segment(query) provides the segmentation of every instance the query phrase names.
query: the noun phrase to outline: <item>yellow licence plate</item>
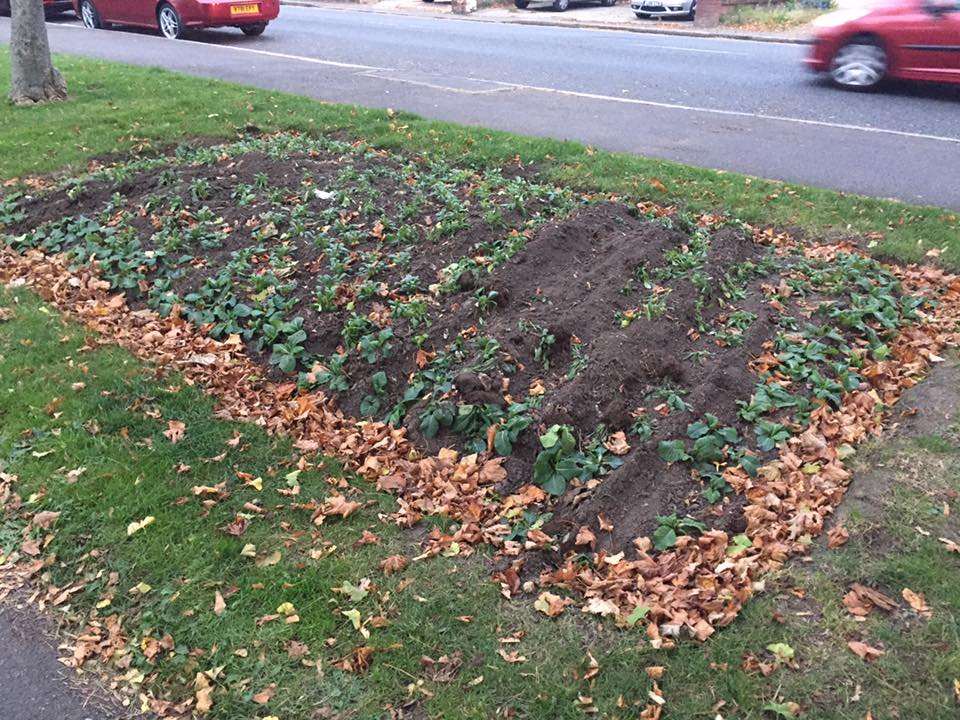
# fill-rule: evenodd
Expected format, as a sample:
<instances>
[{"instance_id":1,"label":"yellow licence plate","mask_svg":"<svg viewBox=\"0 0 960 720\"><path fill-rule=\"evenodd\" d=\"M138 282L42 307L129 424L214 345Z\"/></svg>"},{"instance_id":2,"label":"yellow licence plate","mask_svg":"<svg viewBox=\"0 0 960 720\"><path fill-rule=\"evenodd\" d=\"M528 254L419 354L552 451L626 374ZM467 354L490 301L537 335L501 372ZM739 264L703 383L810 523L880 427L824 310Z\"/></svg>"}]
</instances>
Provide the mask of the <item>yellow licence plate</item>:
<instances>
[{"instance_id":1,"label":"yellow licence plate","mask_svg":"<svg viewBox=\"0 0 960 720\"><path fill-rule=\"evenodd\" d=\"M231 5L230 12L231 16L242 15L255 14L259 13L259 4L243 4L241 5Z\"/></svg>"}]
</instances>

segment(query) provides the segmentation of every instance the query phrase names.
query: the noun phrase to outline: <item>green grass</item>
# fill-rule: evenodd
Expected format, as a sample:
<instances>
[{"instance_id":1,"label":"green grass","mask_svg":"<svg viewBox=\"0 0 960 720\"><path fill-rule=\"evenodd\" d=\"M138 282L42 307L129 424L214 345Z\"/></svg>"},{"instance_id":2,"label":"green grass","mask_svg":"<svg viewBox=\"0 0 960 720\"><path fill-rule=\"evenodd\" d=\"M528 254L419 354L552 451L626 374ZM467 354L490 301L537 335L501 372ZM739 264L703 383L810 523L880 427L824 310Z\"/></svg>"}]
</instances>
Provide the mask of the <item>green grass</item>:
<instances>
[{"instance_id":1,"label":"green grass","mask_svg":"<svg viewBox=\"0 0 960 720\"><path fill-rule=\"evenodd\" d=\"M639 633L619 631L572 610L551 621L533 611L529 599L503 600L484 556L442 558L414 563L400 575L384 576L377 564L389 554L417 555L417 531L404 532L378 519L394 502L347 476L367 506L347 519L313 527L308 511L289 508L291 503L323 498L344 474L329 460L287 479L298 456L285 439L269 437L256 428L215 420L211 401L175 378L162 380L118 348L84 349L84 330L66 322L24 290L0 298L15 314L0 326L0 470L20 476L14 488L32 509L62 511L46 555L55 555L48 578L59 586L82 581L83 589L57 610L67 616L122 614L131 668L144 671L151 688L180 700L191 695L196 672L218 669L213 718L376 718L402 707L410 718L583 718L585 696L604 718L636 718L652 686L643 667L664 665L665 719L774 718L770 703L798 702L808 718L939 720L957 713L951 684L960 676L960 558L947 554L938 536L959 537L955 496L960 490L960 452L947 428L939 435L887 444L878 456L895 476L880 512L852 514L850 543L766 578L764 590L734 623L703 645L686 642L669 651L651 649ZM413 116L339 106L158 71L60 56L73 95L67 103L36 108L5 108L0 143L0 176L6 178L82 166L93 156L132 149L150 150L197 136L229 137L245 127L343 133L414 153L430 151L486 167L517 155L541 166L547 175L585 189L725 211L755 223L800 226L810 233L877 233L877 250L906 259L920 258L929 247L944 247L943 262L960 268L959 220L954 214L587 149L581 146L426 121ZM840 600L854 580L872 585L897 598L904 586L925 594L934 616L923 621L910 611L853 622ZM798 663L763 677L740 668L747 653L768 661L770 643L789 643ZM237 539L220 529L254 499L270 510ZM365 642L379 650L364 675L339 671L335 662ZM0 522L0 556L20 547L23 520L8 512ZM445 655L461 658L459 673L446 683L435 678L420 659ZM352 608L388 620L365 640L341 612ZM867 665L845 648L848 639L862 639L887 651L878 661ZM206 509L191 488L225 481L231 495ZM141 641L171 634L175 649L148 662ZM299 623L255 623L287 601L297 608ZM367 578L376 586L355 603L331 589ZM281 562L263 568L239 553L250 542L260 557L279 550ZM172 445L162 433L171 418L186 423L185 439ZM291 639L309 646L308 666L286 654ZM267 705L257 705L251 697L273 682L278 690ZM260 493L237 480L237 471L264 478ZM129 538L127 525L150 515L157 521ZM584 681L588 651L600 663L597 678ZM497 653L500 648L521 653L528 661L509 665ZM381 536L380 545L355 545L365 528ZM213 612L216 591L229 596L222 617ZM128 592L142 581L152 587L144 596ZM8 56L0 53L0 78L8 75ZM282 494L293 482L302 488L297 498ZM225 444L237 431L243 435L238 448ZM517 645L498 640L522 632Z\"/></svg>"},{"instance_id":2,"label":"green grass","mask_svg":"<svg viewBox=\"0 0 960 720\"><path fill-rule=\"evenodd\" d=\"M721 17L721 24L735 26L750 29L768 31L780 31L801 27L811 22L817 17L829 11L805 6L800 3L791 1L756 5L738 5Z\"/></svg>"},{"instance_id":3,"label":"green grass","mask_svg":"<svg viewBox=\"0 0 960 720\"><path fill-rule=\"evenodd\" d=\"M941 263L960 269L960 217L953 212L743 176L628 155L603 152L574 143L528 137L425 120L413 115L316 102L305 98L168 72L60 55L55 61L68 80L71 98L64 103L28 108L4 107L0 145L0 179L81 167L91 158L135 149L147 151L199 136L226 138L252 125L263 130L292 129L310 132L340 132L386 147L417 153L431 152L444 157L481 166L498 165L515 156L541 167L548 177L588 191L617 194L639 200L678 203L694 211L720 211L761 226L798 227L813 236L869 235L876 252L906 260L919 260L930 249L942 249ZM5 49L0 52L0 93L6 94L10 59Z\"/></svg>"},{"instance_id":4,"label":"green grass","mask_svg":"<svg viewBox=\"0 0 960 720\"><path fill-rule=\"evenodd\" d=\"M215 420L210 400L174 377L161 380L119 348L84 349L84 330L62 320L26 290L0 296L14 316L0 325L0 470L20 476L14 488L27 502L27 509L62 511L46 554L55 555L49 579L59 587L80 580L85 587L58 611L70 615L122 613L131 666L151 678L149 685L179 699L190 696L196 672L219 668L211 718L278 716L283 720L320 717L376 718L388 707L405 707L414 718L489 718L510 709L520 718L583 718L580 696L591 698L601 717L636 718L652 686L643 668L664 665L665 718L772 718L768 703L799 702L808 718L902 718L940 720L955 712L951 682L960 675L960 557L947 555L937 536L957 537L958 524L941 510L960 488L960 449L928 438L885 445L879 459L899 475L882 513L847 520L852 540L839 551L817 551L815 564L794 563L766 581L766 588L734 623L703 645L685 641L673 650L653 650L638 632L623 632L570 610L555 621L536 614L528 597L506 602L490 579L491 567L483 556L440 558L411 564L405 572L385 577L377 565L387 554L418 554L417 534L377 520L393 501L347 477L368 505L347 519L311 526L309 511L289 509L290 503L324 498L343 473L329 460L288 479L297 455L285 439L268 437L255 427ZM907 611L854 623L840 601L853 580L875 585L895 598L904 586L925 594L934 616L928 622ZM781 668L766 678L740 668L746 653L768 662L770 643L787 643L796 651L797 669ZM354 674L333 667L338 659L364 643L379 649L367 674ZM238 538L221 530L249 500L271 510ZM445 655L461 658L460 671L449 681L436 680L420 659ZM365 641L341 612L353 608L388 621ZM22 520L8 513L0 526L0 556L20 545ZM867 665L845 648L854 637L885 648L884 657ZM140 649L144 637L173 637L175 649L148 663ZM230 496L206 508L191 488L225 481ZM286 601L295 606L300 622L255 624ZM355 603L331 589L367 578L375 587ZM278 550L282 561L265 568L239 553L250 542L261 557ZM186 423L185 437L174 445L162 434L171 418ZM290 660L285 648L292 639L308 645L304 660ZM273 682L278 688L269 703L260 707L251 697ZM264 479L260 493L237 479L238 470ZM126 526L149 515L157 521L129 538ZM521 653L528 661L509 665L497 654L500 648ZM583 680L590 652L601 666L596 679ZM381 536L380 544L355 546L365 528ZM216 590L229 597L222 617L213 612ZM141 581L152 587L144 596L128 592ZM501 644L498 639L520 633L518 644ZM295 482L302 490L297 498L283 495ZM236 448L226 443L238 432L243 438ZM320 559L309 552L336 546ZM95 612L94 606L109 596L110 604ZM70 470L85 470L72 481Z\"/></svg>"}]
</instances>

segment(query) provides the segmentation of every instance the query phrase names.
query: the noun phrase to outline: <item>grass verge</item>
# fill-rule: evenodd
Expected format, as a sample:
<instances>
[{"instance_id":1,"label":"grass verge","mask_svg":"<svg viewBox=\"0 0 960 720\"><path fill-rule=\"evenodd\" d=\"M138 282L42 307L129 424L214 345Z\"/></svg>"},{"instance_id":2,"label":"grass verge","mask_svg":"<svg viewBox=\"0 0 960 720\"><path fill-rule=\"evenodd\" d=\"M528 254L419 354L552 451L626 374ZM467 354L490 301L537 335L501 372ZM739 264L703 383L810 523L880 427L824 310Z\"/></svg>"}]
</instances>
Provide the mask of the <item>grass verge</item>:
<instances>
[{"instance_id":1,"label":"grass verge","mask_svg":"<svg viewBox=\"0 0 960 720\"><path fill-rule=\"evenodd\" d=\"M952 268L960 268L960 217L953 212L714 171L628 155L598 151L576 143L528 137L425 120L414 115L323 103L297 96L175 74L166 71L61 55L55 61L67 78L72 97L67 102L32 108L6 108L3 132L0 136L0 179L82 166L92 157L132 150L146 151L197 136L231 137L250 125L266 131L286 129L317 133L341 132L379 146L421 154L427 147L435 155L480 167L498 167L515 157L541 166L549 178L592 192L615 193L640 200L680 203L692 211L723 211L753 224L798 227L813 235L862 235L870 237L875 251L906 261L920 260L930 249L943 251L939 261ZM5 47L0 53L0 94L6 94L10 59Z\"/></svg>"},{"instance_id":2,"label":"grass verge","mask_svg":"<svg viewBox=\"0 0 960 720\"><path fill-rule=\"evenodd\" d=\"M643 669L662 666L663 718L763 718L803 716L813 718L944 718L955 712L953 684L960 674L960 559L936 538L958 535L955 513L947 513L960 491L955 427L886 444L861 459L862 469L880 468L870 485L871 497L888 498L872 509L854 506L846 521L851 540L839 550L817 551L813 564L794 564L766 581L766 588L735 622L704 645L684 642L672 650L653 650L638 633L623 632L568 613L553 621L538 615L526 600L502 600L484 558L451 556L410 564L404 571L386 576L378 564L392 554L416 555L419 537L377 520L393 500L363 488L364 508L344 520L313 527L308 512L293 507L344 482L358 483L327 460L296 471L298 455L284 439L267 437L258 428L215 420L209 399L174 377L162 380L119 348L89 349L82 329L61 319L27 291L0 295L6 321L0 324L0 471L20 477L13 485L28 510L61 512L52 532L35 534L50 562L45 579L59 588L75 588L54 610L80 624L117 615L124 631L113 660L136 686L179 702L195 697L197 673L205 673L213 688L210 717L375 718L403 709L407 717L456 718L578 718L596 710L601 717L634 718L648 704L653 682ZM871 585L900 602L894 614L875 612L859 623L843 608L842 599L853 581ZM0 526L0 557L22 546L22 518L7 511ZM374 648L369 669L354 672L337 667L359 647ZM240 538L225 531L250 501L262 506ZM932 614L926 619L899 600L903 587L923 594ZM861 640L885 653L869 664L847 649L848 640ZM184 423L184 436L175 444L165 432L171 419ZM130 524L152 516L155 521L130 535ZM960 394L955 378L935 395ZM364 530L376 534L377 542L364 542ZM253 544L258 562L243 551Z\"/></svg>"},{"instance_id":3,"label":"grass verge","mask_svg":"<svg viewBox=\"0 0 960 720\"><path fill-rule=\"evenodd\" d=\"M800 2L791 1L787 2L754 5L738 5L721 17L720 24L751 30L768 31L772 32L795 29L808 24L816 18L830 10L810 6Z\"/></svg>"}]
</instances>

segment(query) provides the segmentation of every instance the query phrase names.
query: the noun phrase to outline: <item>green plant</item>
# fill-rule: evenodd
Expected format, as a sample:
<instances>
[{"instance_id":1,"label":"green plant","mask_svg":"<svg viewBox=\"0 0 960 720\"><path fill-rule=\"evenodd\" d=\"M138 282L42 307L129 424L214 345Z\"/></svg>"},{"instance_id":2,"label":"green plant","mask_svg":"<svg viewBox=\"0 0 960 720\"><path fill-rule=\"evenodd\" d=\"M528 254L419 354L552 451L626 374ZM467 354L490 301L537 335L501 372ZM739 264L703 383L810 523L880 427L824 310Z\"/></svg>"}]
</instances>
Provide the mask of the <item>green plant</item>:
<instances>
[{"instance_id":1,"label":"green plant","mask_svg":"<svg viewBox=\"0 0 960 720\"><path fill-rule=\"evenodd\" d=\"M280 370L289 373L295 370L298 362L305 354L304 344L307 338L306 332L301 328L286 336L283 342L274 344L269 361L272 365L277 365Z\"/></svg>"},{"instance_id":2,"label":"green plant","mask_svg":"<svg viewBox=\"0 0 960 720\"><path fill-rule=\"evenodd\" d=\"M656 520L658 524L652 535L653 546L658 550L663 551L675 546L680 535L698 535L706 530L706 526L701 522L688 516L679 519L675 513L667 516L657 516Z\"/></svg>"},{"instance_id":3,"label":"green plant","mask_svg":"<svg viewBox=\"0 0 960 720\"><path fill-rule=\"evenodd\" d=\"M757 421L754 429L757 439L759 448L764 451L772 451L776 446L790 438L791 434L789 430L781 424L763 419Z\"/></svg>"},{"instance_id":4,"label":"green plant","mask_svg":"<svg viewBox=\"0 0 960 720\"><path fill-rule=\"evenodd\" d=\"M378 371L371 376L371 385L372 393L365 396L362 400L360 406L360 413L365 416L371 416L375 415L379 412L382 398L386 395L386 390L388 382L386 374L382 371Z\"/></svg>"},{"instance_id":5,"label":"green plant","mask_svg":"<svg viewBox=\"0 0 960 720\"><path fill-rule=\"evenodd\" d=\"M520 320L517 327L522 331L532 333L535 339L535 343L533 353L534 359L542 364L545 370L549 370L550 365L549 356L550 350L556 341L555 337L547 328L530 321Z\"/></svg>"},{"instance_id":6,"label":"green plant","mask_svg":"<svg viewBox=\"0 0 960 720\"><path fill-rule=\"evenodd\" d=\"M360 354L369 364L374 364L380 358L386 358L391 354L392 348L391 339L395 336L391 327L386 327L377 331L366 334L361 337L358 345Z\"/></svg>"},{"instance_id":7,"label":"green plant","mask_svg":"<svg viewBox=\"0 0 960 720\"><path fill-rule=\"evenodd\" d=\"M580 474L576 456L577 442L570 427L565 425L553 425L538 438L542 449L536 457L533 470L533 480L551 495L558 496L565 492L568 481Z\"/></svg>"}]
</instances>

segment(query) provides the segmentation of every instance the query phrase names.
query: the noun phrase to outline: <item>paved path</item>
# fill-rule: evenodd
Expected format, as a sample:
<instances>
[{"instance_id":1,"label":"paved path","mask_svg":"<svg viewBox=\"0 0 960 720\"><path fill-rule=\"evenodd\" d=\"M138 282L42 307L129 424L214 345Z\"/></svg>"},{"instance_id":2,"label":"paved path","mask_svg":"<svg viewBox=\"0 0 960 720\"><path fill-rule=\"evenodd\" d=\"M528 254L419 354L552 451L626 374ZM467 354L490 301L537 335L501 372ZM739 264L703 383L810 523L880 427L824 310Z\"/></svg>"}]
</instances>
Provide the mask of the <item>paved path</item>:
<instances>
[{"instance_id":1,"label":"paved path","mask_svg":"<svg viewBox=\"0 0 960 720\"><path fill-rule=\"evenodd\" d=\"M56 649L45 632L40 621L27 611L14 610L11 604L2 604L0 608L0 716L5 720L111 720L124 715L103 710L99 702L93 699L94 691L80 688L76 683L76 675L59 663Z\"/></svg>"},{"instance_id":2,"label":"paved path","mask_svg":"<svg viewBox=\"0 0 960 720\"><path fill-rule=\"evenodd\" d=\"M807 73L800 65L806 49L799 45L652 35L381 14L342 7L326 9L284 6L280 17L261 38L247 38L234 29L212 30L176 45L146 32L88 31L74 21L61 20L48 25L54 50L172 69L302 94L320 99L407 110L438 119L588 143L603 148L853 192L960 209L960 121L960 87L900 86L875 94L842 93ZM7 42L10 21L0 18L0 42Z\"/></svg>"}]
</instances>

